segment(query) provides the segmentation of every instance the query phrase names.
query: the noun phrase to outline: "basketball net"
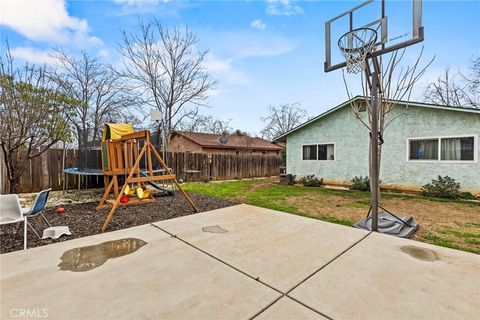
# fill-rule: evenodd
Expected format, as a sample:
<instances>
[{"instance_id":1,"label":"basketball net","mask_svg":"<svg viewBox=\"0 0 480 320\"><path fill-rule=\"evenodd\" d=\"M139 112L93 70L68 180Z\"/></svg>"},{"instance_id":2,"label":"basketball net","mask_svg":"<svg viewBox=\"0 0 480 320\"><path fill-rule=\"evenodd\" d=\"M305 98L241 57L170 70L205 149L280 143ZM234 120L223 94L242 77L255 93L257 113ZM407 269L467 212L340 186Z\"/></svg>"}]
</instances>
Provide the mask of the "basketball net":
<instances>
[{"instance_id":1,"label":"basketball net","mask_svg":"<svg viewBox=\"0 0 480 320\"><path fill-rule=\"evenodd\" d=\"M338 44L340 50L346 61L346 68L347 72L356 74L366 69L368 54L372 52L375 46L377 35L375 30L368 28L359 28L346 33L339 39Z\"/></svg>"}]
</instances>

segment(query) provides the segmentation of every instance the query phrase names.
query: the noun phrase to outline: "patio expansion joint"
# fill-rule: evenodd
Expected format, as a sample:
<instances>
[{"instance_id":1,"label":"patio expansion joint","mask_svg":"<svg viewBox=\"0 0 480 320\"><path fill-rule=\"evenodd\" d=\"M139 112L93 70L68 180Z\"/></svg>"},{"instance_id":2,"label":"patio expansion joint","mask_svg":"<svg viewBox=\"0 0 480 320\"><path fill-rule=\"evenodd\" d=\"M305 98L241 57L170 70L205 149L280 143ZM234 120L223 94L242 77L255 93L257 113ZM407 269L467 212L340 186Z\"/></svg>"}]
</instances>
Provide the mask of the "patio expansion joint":
<instances>
[{"instance_id":1,"label":"patio expansion joint","mask_svg":"<svg viewBox=\"0 0 480 320\"><path fill-rule=\"evenodd\" d=\"M202 249L170 232L164 229L159 226L152 223L151 226L152 226L158 229L189 246L214 259L229 267L238 272L275 291L281 295L275 299L261 310L248 319L251 320L255 318L268 309L272 306L282 298L285 297L294 301L298 303L308 309L330 320L334 320L333 318L317 310L294 298L289 295L292 291L305 282L341 256L368 237L372 233L371 231L351 245L336 256L325 264L320 267L290 289L284 292L259 279L259 277L255 277L225 261L217 257Z\"/></svg>"},{"instance_id":2,"label":"patio expansion joint","mask_svg":"<svg viewBox=\"0 0 480 320\"><path fill-rule=\"evenodd\" d=\"M333 320L333 318L319 311L297 299L289 295L292 291L326 267L365 239L373 232L371 231L351 245L336 256L328 262L316 270L312 273L283 294L282 296L286 297L298 303L308 309L328 319ZM274 301L269 305L251 318L249 319L253 319L259 315L270 307L278 301L281 297Z\"/></svg>"},{"instance_id":3,"label":"patio expansion joint","mask_svg":"<svg viewBox=\"0 0 480 320\"><path fill-rule=\"evenodd\" d=\"M170 232L154 224L150 224L160 230L166 233L172 237L195 249L208 256L222 263L238 272L239 272L248 277L281 294L280 298L285 294L280 290L264 282L257 277L255 277L238 268L219 258L202 249Z\"/></svg>"}]
</instances>

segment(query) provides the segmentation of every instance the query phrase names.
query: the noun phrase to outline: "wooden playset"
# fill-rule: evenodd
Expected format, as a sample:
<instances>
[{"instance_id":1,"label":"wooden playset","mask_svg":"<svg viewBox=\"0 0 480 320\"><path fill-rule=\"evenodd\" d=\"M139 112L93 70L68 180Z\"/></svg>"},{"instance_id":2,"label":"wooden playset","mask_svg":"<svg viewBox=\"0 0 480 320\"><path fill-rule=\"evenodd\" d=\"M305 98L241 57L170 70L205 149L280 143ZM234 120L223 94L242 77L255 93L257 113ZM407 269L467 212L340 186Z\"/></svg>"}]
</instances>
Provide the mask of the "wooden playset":
<instances>
[{"instance_id":1,"label":"wooden playset","mask_svg":"<svg viewBox=\"0 0 480 320\"><path fill-rule=\"evenodd\" d=\"M133 205L153 202L156 200L145 185L146 183L161 182L173 182L181 193L197 213L198 209L193 202L180 185L175 176L165 163L150 141L150 132L146 130L135 132L133 128L130 124L107 124L104 131L101 148L102 148L102 167L105 185L105 192L97 208L99 210L107 207L111 207L110 211L102 227L102 232L106 230L116 210L119 205ZM152 159L152 155L156 158L161 169L154 169ZM119 178L124 177L124 182L122 187L119 191ZM141 169L140 165L143 158L146 168ZM113 188L114 199L110 199L110 193Z\"/></svg>"}]
</instances>

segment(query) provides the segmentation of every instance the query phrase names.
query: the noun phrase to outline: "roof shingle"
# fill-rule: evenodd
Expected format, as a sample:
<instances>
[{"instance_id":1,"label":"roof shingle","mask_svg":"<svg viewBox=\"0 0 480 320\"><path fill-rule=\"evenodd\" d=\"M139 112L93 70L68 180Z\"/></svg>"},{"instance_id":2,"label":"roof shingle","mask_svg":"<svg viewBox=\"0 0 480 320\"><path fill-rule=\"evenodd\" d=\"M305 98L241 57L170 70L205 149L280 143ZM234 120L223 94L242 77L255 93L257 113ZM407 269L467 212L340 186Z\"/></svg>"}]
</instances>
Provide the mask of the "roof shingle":
<instances>
[{"instance_id":1,"label":"roof shingle","mask_svg":"<svg viewBox=\"0 0 480 320\"><path fill-rule=\"evenodd\" d=\"M200 145L203 147L218 148L236 148L244 148L266 150L281 150L282 147L270 142L268 140L256 137L255 138L244 136L230 135L226 135L228 141L224 144L220 143L221 134L200 133L196 132L180 132L178 131L173 134L177 134L183 136Z\"/></svg>"}]
</instances>

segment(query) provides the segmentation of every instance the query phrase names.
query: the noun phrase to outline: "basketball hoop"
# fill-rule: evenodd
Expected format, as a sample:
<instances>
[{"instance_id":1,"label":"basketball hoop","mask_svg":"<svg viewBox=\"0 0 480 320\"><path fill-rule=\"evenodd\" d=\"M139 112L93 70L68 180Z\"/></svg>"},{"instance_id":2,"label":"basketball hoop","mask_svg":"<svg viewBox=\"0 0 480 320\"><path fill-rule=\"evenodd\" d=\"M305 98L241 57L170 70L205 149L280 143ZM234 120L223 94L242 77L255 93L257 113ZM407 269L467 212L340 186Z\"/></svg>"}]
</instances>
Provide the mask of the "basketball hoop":
<instances>
[{"instance_id":1,"label":"basketball hoop","mask_svg":"<svg viewBox=\"0 0 480 320\"><path fill-rule=\"evenodd\" d=\"M372 52L377 40L377 33L374 29L368 28L358 28L344 34L338 41L338 45L343 56L345 57L347 72L356 74L366 69L367 55Z\"/></svg>"}]
</instances>

